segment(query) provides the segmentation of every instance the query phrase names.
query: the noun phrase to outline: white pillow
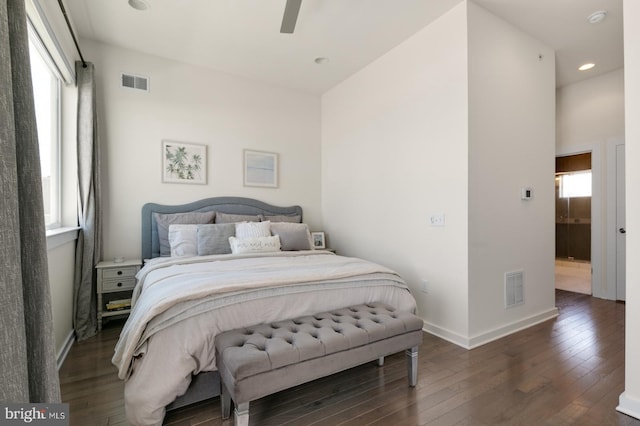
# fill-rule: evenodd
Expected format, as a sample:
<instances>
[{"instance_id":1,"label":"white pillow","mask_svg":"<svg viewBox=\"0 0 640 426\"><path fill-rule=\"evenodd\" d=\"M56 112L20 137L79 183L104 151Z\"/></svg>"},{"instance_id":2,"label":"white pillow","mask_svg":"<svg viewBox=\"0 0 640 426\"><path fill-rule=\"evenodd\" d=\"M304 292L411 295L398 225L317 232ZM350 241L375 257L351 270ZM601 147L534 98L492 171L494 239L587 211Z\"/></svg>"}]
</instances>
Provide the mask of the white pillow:
<instances>
[{"instance_id":1,"label":"white pillow","mask_svg":"<svg viewBox=\"0 0 640 426\"><path fill-rule=\"evenodd\" d=\"M280 241L278 236L271 236L267 237L249 238L241 239L234 237L229 237L229 241L231 248L233 254L246 253L251 253L274 252L280 251Z\"/></svg>"},{"instance_id":2,"label":"white pillow","mask_svg":"<svg viewBox=\"0 0 640 426\"><path fill-rule=\"evenodd\" d=\"M169 226L168 237L171 254L172 257L190 256L197 256L198 252L197 245L197 229L198 225L180 224L173 224Z\"/></svg>"},{"instance_id":3,"label":"white pillow","mask_svg":"<svg viewBox=\"0 0 640 426\"><path fill-rule=\"evenodd\" d=\"M235 224L235 237L239 239L247 239L252 238L267 237L271 236L270 226L272 222L268 221L263 222L241 222Z\"/></svg>"}]
</instances>

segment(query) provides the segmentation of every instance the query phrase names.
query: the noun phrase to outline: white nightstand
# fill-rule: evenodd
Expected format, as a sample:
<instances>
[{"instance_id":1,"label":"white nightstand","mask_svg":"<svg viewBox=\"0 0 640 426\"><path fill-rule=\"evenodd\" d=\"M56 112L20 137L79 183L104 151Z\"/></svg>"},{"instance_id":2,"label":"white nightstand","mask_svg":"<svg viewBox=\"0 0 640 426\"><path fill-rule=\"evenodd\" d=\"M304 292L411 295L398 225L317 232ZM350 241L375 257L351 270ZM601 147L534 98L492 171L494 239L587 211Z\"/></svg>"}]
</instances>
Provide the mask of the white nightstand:
<instances>
[{"instance_id":1,"label":"white nightstand","mask_svg":"<svg viewBox=\"0 0 640 426\"><path fill-rule=\"evenodd\" d=\"M132 292L136 282L135 275L140 270L141 264L141 260L125 260L121 262L107 261L103 261L96 265L97 275L97 315L98 331L102 330L102 323L104 318L114 316L128 315L130 311L130 303ZM125 303L128 299L129 303Z\"/></svg>"}]
</instances>

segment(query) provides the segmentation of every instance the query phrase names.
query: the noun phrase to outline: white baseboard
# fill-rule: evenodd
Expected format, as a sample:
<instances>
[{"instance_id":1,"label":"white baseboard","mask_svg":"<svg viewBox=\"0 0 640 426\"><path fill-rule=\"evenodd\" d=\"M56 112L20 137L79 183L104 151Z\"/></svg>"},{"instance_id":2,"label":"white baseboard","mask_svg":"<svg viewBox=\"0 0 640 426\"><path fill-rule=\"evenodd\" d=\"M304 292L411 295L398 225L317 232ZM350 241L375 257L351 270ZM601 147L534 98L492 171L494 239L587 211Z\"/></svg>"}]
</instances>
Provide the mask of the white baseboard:
<instances>
[{"instance_id":1,"label":"white baseboard","mask_svg":"<svg viewBox=\"0 0 640 426\"><path fill-rule=\"evenodd\" d=\"M554 308L511 323L494 329L475 336L469 339L469 348L472 349L517 332L559 316L559 310L555 307Z\"/></svg>"},{"instance_id":2,"label":"white baseboard","mask_svg":"<svg viewBox=\"0 0 640 426\"><path fill-rule=\"evenodd\" d=\"M628 395L626 391L620 395L619 400L619 404L616 408L616 410L622 413L633 417L640 420L640 400L634 398Z\"/></svg>"},{"instance_id":3,"label":"white baseboard","mask_svg":"<svg viewBox=\"0 0 640 426\"><path fill-rule=\"evenodd\" d=\"M57 370L59 371L63 364L72 346L75 341L75 334L73 329L72 329L65 340L64 344L60 350L57 355Z\"/></svg>"},{"instance_id":4,"label":"white baseboard","mask_svg":"<svg viewBox=\"0 0 640 426\"><path fill-rule=\"evenodd\" d=\"M423 331L427 332L466 349L472 349L517 332L558 316L558 309L555 307L546 311L511 323L472 337L467 337L424 321Z\"/></svg>"},{"instance_id":5,"label":"white baseboard","mask_svg":"<svg viewBox=\"0 0 640 426\"><path fill-rule=\"evenodd\" d=\"M436 336L456 345L462 347L466 349L471 349L468 345L468 339L461 335L452 331L435 325L424 321L423 331Z\"/></svg>"}]
</instances>

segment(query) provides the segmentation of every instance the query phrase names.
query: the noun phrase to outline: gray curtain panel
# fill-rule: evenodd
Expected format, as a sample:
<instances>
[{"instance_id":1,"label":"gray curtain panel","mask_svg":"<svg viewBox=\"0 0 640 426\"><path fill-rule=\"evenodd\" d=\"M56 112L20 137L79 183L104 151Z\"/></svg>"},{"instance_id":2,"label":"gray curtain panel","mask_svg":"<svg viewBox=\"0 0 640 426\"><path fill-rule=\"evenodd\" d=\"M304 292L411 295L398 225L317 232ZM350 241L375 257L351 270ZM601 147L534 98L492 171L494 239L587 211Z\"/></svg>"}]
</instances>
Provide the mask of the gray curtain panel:
<instances>
[{"instance_id":1,"label":"gray curtain panel","mask_svg":"<svg viewBox=\"0 0 640 426\"><path fill-rule=\"evenodd\" d=\"M29 57L26 14L24 0L0 0L0 256L0 401L60 403L60 390L56 366L50 294L39 152Z\"/></svg>"},{"instance_id":2,"label":"gray curtain panel","mask_svg":"<svg viewBox=\"0 0 640 426\"><path fill-rule=\"evenodd\" d=\"M78 174L79 201L78 212L80 231L76 249L76 254L74 284L74 330L78 340L83 340L96 334L97 327L96 308L97 299L96 292L96 278L95 265L100 261L102 242L100 192L100 160L97 130L95 73L93 64L76 62L76 77L78 89L77 134Z\"/></svg>"}]
</instances>

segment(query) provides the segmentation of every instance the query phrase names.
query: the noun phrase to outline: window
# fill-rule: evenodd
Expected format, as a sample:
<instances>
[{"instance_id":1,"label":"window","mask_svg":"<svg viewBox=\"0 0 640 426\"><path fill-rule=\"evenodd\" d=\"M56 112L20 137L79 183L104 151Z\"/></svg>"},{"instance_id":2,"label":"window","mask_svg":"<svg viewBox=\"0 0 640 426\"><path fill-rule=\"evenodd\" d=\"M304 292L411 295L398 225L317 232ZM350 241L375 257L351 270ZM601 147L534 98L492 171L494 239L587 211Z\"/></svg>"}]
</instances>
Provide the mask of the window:
<instances>
[{"instance_id":1,"label":"window","mask_svg":"<svg viewBox=\"0 0 640 426\"><path fill-rule=\"evenodd\" d=\"M582 171L580 172L573 172L559 175L559 194L560 198L591 197L592 193L592 175L591 171Z\"/></svg>"},{"instance_id":2,"label":"window","mask_svg":"<svg viewBox=\"0 0 640 426\"><path fill-rule=\"evenodd\" d=\"M60 162L59 158L60 144L60 79L54 71L51 59L47 51L42 46L37 38L30 33L29 42L32 79L37 127L40 155L45 219L46 229L60 228L60 208L61 204L60 175Z\"/></svg>"}]
</instances>

